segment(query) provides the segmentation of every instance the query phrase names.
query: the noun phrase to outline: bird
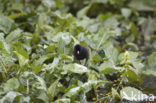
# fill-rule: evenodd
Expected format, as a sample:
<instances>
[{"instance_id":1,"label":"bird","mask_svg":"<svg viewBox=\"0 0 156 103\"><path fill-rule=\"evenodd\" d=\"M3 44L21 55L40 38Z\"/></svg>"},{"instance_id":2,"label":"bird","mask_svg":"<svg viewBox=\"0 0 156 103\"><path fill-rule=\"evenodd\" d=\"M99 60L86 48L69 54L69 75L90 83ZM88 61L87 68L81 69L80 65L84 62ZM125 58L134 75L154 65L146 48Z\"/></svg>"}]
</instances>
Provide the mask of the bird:
<instances>
[{"instance_id":1,"label":"bird","mask_svg":"<svg viewBox=\"0 0 156 103\"><path fill-rule=\"evenodd\" d=\"M81 65L80 59L81 60L85 59L85 64L83 65L86 65L89 58L89 55L88 48L85 47L79 44L76 44L74 47L73 54L75 59L77 59Z\"/></svg>"}]
</instances>

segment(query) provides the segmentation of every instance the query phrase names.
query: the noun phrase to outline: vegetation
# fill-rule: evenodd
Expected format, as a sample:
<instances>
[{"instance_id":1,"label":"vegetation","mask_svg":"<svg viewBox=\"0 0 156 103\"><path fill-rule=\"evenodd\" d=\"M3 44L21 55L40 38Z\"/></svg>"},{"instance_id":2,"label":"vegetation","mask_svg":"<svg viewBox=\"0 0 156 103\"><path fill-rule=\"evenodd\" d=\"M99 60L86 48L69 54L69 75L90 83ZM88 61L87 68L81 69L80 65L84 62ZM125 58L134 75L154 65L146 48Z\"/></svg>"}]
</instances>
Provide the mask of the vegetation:
<instances>
[{"instance_id":1,"label":"vegetation","mask_svg":"<svg viewBox=\"0 0 156 103\"><path fill-rule=\"evenodd\" d=\"M139 95L156 95L156 25L156 0L0 0L0 103L119 103L120 101L124 103L130 103L127 101L132 101L133 97L132 92L136 95L135 100L139 103L143 100L147 100L146 96L139 101ZM74 61L72 54L73 49L76 44L80 44L85 47L89 47L89 54L90 56L86 66L83 66L85 60L80 64ZM129 98L124 98L126 93Z\"/></svg>"}]
</instances>

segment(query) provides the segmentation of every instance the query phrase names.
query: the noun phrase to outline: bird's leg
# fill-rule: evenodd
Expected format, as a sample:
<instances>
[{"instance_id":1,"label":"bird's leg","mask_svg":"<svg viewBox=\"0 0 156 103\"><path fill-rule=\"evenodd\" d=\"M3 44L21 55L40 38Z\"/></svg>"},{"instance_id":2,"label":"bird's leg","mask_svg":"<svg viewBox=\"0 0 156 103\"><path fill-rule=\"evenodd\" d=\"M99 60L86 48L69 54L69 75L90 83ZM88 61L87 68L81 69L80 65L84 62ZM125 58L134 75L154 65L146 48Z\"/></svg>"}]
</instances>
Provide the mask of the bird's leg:
<instances>
[{"instance_id":1,"label":"bird's leg","mask_svg":"<svg viewBox=\"0 0 156 103\"><path fill-rule=\"evenodd\" d=\"M85 62L84 66L86 66L88 59L86 59Z\"/></svg>"},{"instance_id":2,"label":"bird's leg","mask_svg":"<svg viewBox=\"0 0 156 103\"><path fill-rule=\"evenodd\" d=\"M80 60L79 59L79 64L81 64Z\"/></svg>"}]
</instances>

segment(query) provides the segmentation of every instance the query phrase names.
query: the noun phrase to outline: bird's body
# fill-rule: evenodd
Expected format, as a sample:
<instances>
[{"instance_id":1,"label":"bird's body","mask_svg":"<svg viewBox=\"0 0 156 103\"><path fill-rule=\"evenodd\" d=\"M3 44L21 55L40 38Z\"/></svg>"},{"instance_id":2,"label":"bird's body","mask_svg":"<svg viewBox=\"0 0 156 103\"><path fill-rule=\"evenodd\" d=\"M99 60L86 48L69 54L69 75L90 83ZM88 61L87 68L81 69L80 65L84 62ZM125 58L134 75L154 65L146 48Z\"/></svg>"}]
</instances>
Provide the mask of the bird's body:
<instances>
[{"instance_id":1,"label":"bird's body","mask_svg":"<svg viewBox=\"0 0 156 103\"><path fill-rule=\"evenodd\" d=\"M89 57L88 48L82 46L78 44L76 45L75 46L73 52L73 54L75 58L75 59L79 60L80 63L80 60L86 59L85 66L86 64L86 63Z\"/></svg>"}]
</instances>

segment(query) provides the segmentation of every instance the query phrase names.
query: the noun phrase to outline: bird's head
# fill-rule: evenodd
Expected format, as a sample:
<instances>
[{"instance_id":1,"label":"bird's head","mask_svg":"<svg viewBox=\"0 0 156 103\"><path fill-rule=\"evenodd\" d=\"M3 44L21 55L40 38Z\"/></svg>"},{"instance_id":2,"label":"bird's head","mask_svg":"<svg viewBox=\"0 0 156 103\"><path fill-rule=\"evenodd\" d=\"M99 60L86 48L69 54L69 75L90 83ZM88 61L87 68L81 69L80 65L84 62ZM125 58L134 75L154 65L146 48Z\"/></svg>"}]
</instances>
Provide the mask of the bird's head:
<instances>
[{"instance_id":1,"label":"bird's head","mask_svg":"<svg viewBox=\"0 0 156 103\"><path fill-rule=\"evenodd\" d=\"M77 54L79 54L81 50L81 45L77 44L76 46L75 44L75 49Z\"/></svg>"}]
</instances>

